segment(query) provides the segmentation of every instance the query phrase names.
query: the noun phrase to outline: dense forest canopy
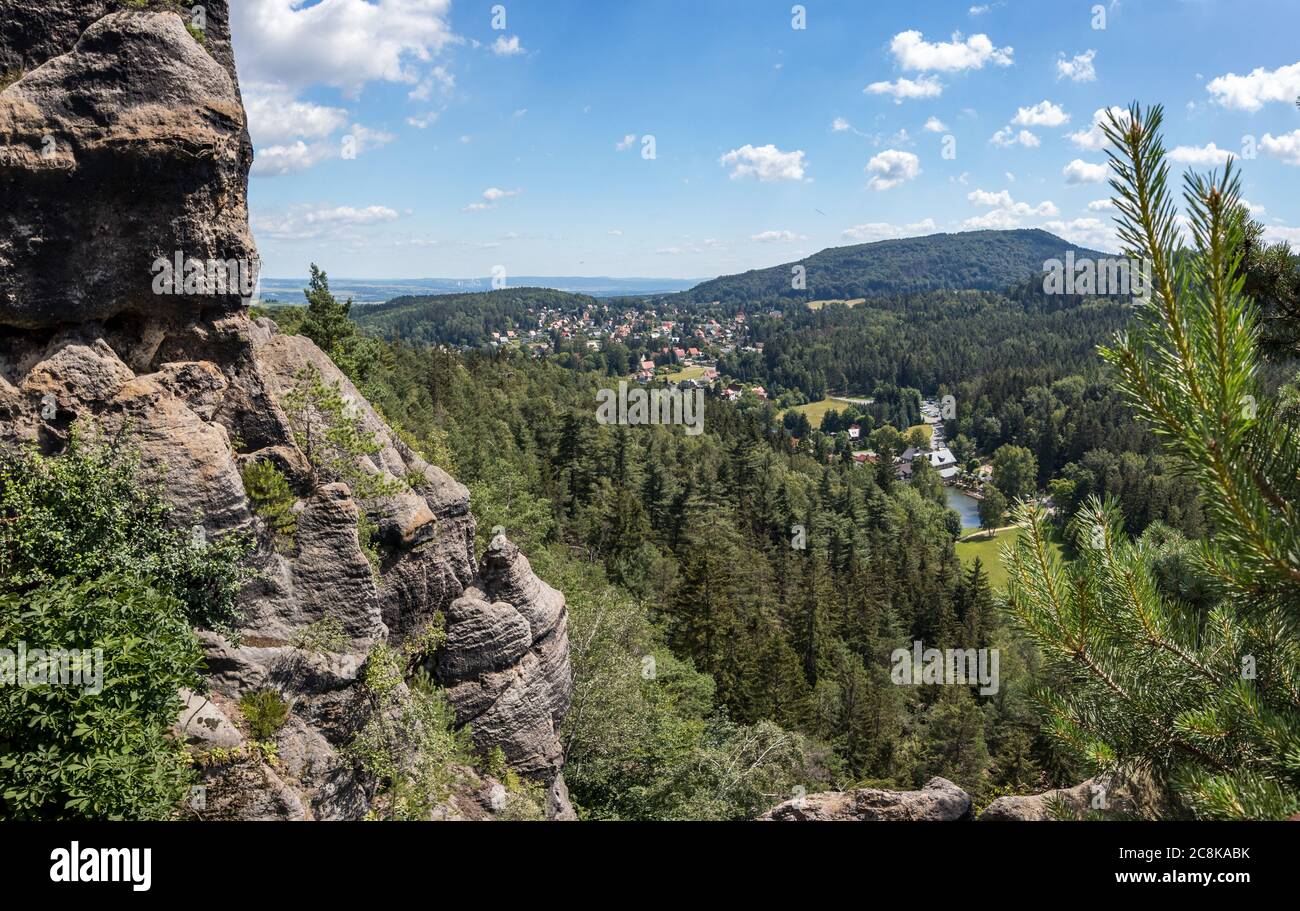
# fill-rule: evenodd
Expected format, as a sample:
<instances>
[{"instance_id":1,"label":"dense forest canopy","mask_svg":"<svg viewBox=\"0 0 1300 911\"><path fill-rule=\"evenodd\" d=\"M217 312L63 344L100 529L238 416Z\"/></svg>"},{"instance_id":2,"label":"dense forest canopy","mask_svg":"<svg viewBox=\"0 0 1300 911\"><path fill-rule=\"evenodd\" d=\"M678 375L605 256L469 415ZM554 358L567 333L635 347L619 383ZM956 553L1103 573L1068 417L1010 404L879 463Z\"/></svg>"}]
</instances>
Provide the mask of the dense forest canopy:
<instances>
[{"instance_id":1,"label":"dense forest canopy","mask_svg":"<svg viewBox=\"0 0 1300 911\"><path fill-rule=\"evenodd\" d=\"M607 304L594 298L550 289L532 288L515 288L492 292L399 297L385 303L358 310L356 316L359 324L381 336L401 339L412 344L444 344L456 346L478 346L486 343L494 332L501 333L527 325L536 328L536 319L529 320L530 311L554 309L573 314L588 308L603 308Z\"/></svg>"}]
</instances>

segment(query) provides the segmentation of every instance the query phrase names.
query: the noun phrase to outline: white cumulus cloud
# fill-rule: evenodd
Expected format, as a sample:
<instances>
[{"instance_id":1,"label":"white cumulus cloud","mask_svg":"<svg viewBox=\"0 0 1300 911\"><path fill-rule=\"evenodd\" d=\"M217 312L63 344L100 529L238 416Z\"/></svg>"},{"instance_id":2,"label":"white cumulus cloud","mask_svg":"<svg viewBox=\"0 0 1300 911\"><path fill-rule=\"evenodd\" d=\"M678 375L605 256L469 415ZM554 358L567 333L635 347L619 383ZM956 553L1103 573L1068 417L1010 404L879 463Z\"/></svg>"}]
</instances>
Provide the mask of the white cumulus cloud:
<instances>
[{"instance_id":1,"label":"white cumulus cloud","mask_svg":"<svg viewBox=\"0 0 1300 911\"><path fill-rule=\"evenodd\" d=\"M1115 249L1118 245L1114 232L1110 226L1095 217L1083 217L1065 221L1049 221L1044 224L1045 228L1072 243L1091 248L1106 251Z\"/></svg>"},{"instance_id":2,"label":"white cumulus cloud","mask_svg":"<svg viewBox=\"0 0 1300 911\"><path fill-rule=\"evenodd\" d=\"M497 208L501 200L519 196L523 191L519 189L511 190L505 190L495 187L488 187L482 194L480 200L465 207L464 211L483 211Z\"/></svg>"},{"instance_id":3,"label":"white cumulus cloud","mask_svg":"<svg viewBox=\"0 0 1300 911\"><path fill-rule=\"evenodd\" d=\"M1067 138L1079 148L1090 151L1102 151L1109 144L1100 124L1107 121L1107 111L1113 112L1121 124L1127 124L1129 117L1128 110L1118 106L1113 106L1109 108L1102 108L1095 111L1089 128L1069 134Z\"/></svg>"},{"instance_id":4,"label":"white cumulus cloud","mask_svg":"<svg viewBox=\"0 0 1300 911\"><path fill-rule=\"evenodd\" d=\"M1067 60L1063 52L1056 63L1058 79L1069 79L1075 82L1092 82L1097 78L1094 63L1096 52L1093 48L1085 52Z\"/></svg>"},{"instance_id":5,"label":"white cumulus cloud","mask_svg":"<svg viewBox=\"0 0 1300 911\"><path fill-rule=\"evenodd\" d=\"M1012 123L1022 126L1057 127L1069 122L1070 118L1061 108L1048 100L1043 101L1030 107L1020 107Z\"/></svg>"},{"instance_id":6,"label":"white cumulus cloud","mask_svg":"<svg viewBox=\"0 0 1300 911\"><path fill-rule=\"evenodd\" d=\"M895 35L891 41L890 48L899 66L905 70L949 72L983 68L988 62L1000 66L1010 66L1013 62L1013 47L997 48L986 34L977 34L965 39L958 33L953 34L951 42L926 42L921 31L909 30Z\"/></svg>"},{"instance_id":7,"label":"white cumulus cloud","mask_svg":"<svg viewBox=\"0 0 1300 911\"><path fill-rule=\"evenodd\" d=\"M950 128L936 117L931 116L925 121L924 128L926 131L940 133L945 132Z\"/></svg>"},{"instance_id":8,"label":"white cumulus cloud","mask_svg":"<svg viewBox=\"0 0 1300 911\"><path fill-rule=\"evenodd\" d=\"M896 103L901 104L904 99L933 98L942 95L943 85L938 78L931 76L922 76L916 80L901 78L893 82L880 81L869 84L864 90L865 94L888 95L893 97Z\"/></svg>"},{"instance_id":9,"label":"white cumulus cloud","mask_svg":"<svg viewBox=\"0 0 1300 911\"><path fill-rule=\"evenodd\" d=\"M1050 201L1044 201L1035 206L1015 200L1008 191L1004 190L995 192L977 189L967 195L968 200L978 206L987 207L989 211L981 215L966 219L962 224L969 229L1010 229L1020 227L1024 218L1031 217L1053 217L1060 214L1055 204Z\"/></svg>"},{"instance_id":10,"label":"white cumulus cloud","mask_svg":"<svg viewBox=\"0 0 1300 911\"><path fill-rule=\"evenodd\" d=\"M1106 178L1108 171L1107 165L1090 163L1079 159L1075 159L1065 166L1062 172L1066 179L1067 184L1075 185L1100 182Z\"/></svg>"},{"instance_id":11,"label":"white cumulus cloud","mask_svg":"<svg viewBox=\"0 0 1300 911\"><path fill-rule=\"evenodd\" d=\"M1212 79L1207 85L1207 89L1215 102L1227 108L1254 111L1271 102L1292 103L1300 93L1300 62L1270 70L1260 66L1244 76L1229 73Z\"/></svg>"},{"instance_id":12,"label":"white cumulus cloud","mask_svg":"<svg viewBox=\"0 0 1300 911\"><path fill-rule=\"evenodd\" d=\"M392 142L395 137L389 133L368 128L360 124L353 124L345 135L308 142L300 139L292 142L256 148L252 174L260 176L282 176L305 170L326 160L357 157L369 151Z\"/></svg>"},{"instance_id":13,"label":"white cumulus cloud","mask_svg":"<svg viewBox=\"0 0 1300 911\"><path fill-rule=\"evenodd\" d=\"M1288 164L1300 165L1300 129L1276 137L1269 133L1265 134L1260 143L1261 148L1268 154L1279 158Z\"/></svg>"},{"instance_id":14,"label":"white cumulus cloud","mask_svg":"<svg viewBox=\"0 0 1300 911\"><path fill-rule=\"evenodd\" d=\"M252 229L258 238L286 241L303 241L354 233L354 229L370 227L397 220L400 216L397 211L387 206L373 205L363 207L316 205L298 205L284 211L272 213L254 213L250 220Z\"/></svg>"},{"instance_id":15,"label":"white cumulus cloud","mask_svg":"<svg viewBox=\"0 0 1300 911\"><path fill-rule=\"evenodd\" d=\"M449 25L451 0L331 0L308 6L300 0L241 0L231 5L232 33L241 76L247 81L274 83L298 89L321 84L337 87L355 95L369 81L419 83L419 64L427 62L446 45L457 40Z\"/></svg>"},{"instance_id":16,"label":"white cumulus cloud","mask_svg":"<svg viewBox=\"0 0 1300 911\"><path fill-rule=\"evenodd\" d=\"M888 149L872 157L865 169L871 176L868 185L871 189L882 191L890 189L914 178L920 173L919 160L915 154L897 149Z\"/></svg>"},{"instance_id":17,"label":"white cumulus cloud","mask_svg":"<svg viewBox=\"0 0 1300 911\"><path fill-rule=\"evenodd\" d=\"M931 217L911 224L899 225L882 222L866 223L847 228L841 233L844 239L866 242L912 236L917 236L936 231L937 225Z\"/></svg>"},{"instance_id":18,"label":"white cumulus cloud","mask_svg":"<svg viewBox=\"0 0 1300 911\"><path fill-rule=\"evenodd\" d=\"M346 98L356 98L371 81L413 85L409 95L414 100L425 100L439 87L445 92L455 83L445 66L433 66L433 59L448 45L459 41L449 26L451 0L327 0L309 6L301 0L242 0L231 5L231 30L256 152L255 175L292 174L339 155L343 137L334 135L346 127L348 116L344 109L302 99L301 93L309 87L325 86L339 90ZM391 135L353 126L356 151L393 141ZM428 126L437 113L407 119L412 126Z\"/></svg>"},{"instance_id":19,"label":"white cumulus cloud","mask_svg":"<svg viewBox=\"0 0 1300 911\"><path fill-rule=\"evenodd\" d=\"M1012 127L1008 126L998 131L990 138L990 142L996 146L1005 148L1015 145L1019 145L1032 148L1040 146L1040 141L1036 135L1029 131L1022 129L1017 132Z\"/></svg>"},{"instance_id":20,"label":"white cumulus cloud","mask_svg":"<svg viewBox=\"0 0 1300 911\"><path fill-rule=\"evenodd\" d=\"M1177 146L1168 153L1170 160L1180 163L1205 166L1210 165L1220 165L1225 163L1233 156L1230 151L1219 148L1212 142L1203 147L1191 146Z\"/></svg>"},{"instance_id":21,"label":"white cumulus cloud","mask_svg":"<svg viewBox=\"0 0 1300 911\"><path fill-rule=\"evenodd\" d=\"M244 92L245 106L248 114L249 130L255 143L269 145L285 144L304 138L317 139L330 135L345 126L348 121L348 112L343 109L300 100L281 87L252 84Z\"/></svg>"},{"instance_id":22,"label":"white cumulus cloud","mask_svg":"<svg viewBox=\"0 0 1300 911\"><path fill-rule=\"evenodd\" d=\"M508 38L504 36L498 36L491 46L492 52L499 56L514 56L522 54L526 51L521 45L520 40L518 36L512 36Z\"/></svg>"},{"instance_id":23,"label":"white cumulus cloud","mask_svg":"<svg viewBox=\"0 0 1300 911\"><path fill-rule=\"evenodd\" d=\"M806 164L803 150L784 152L772 144L757 147L748 144L722 155L718 162L723 166L733 168L730 178L734 180L752 176L763 182L783 180L803 181Z\"/></svg>"}]
</instances>

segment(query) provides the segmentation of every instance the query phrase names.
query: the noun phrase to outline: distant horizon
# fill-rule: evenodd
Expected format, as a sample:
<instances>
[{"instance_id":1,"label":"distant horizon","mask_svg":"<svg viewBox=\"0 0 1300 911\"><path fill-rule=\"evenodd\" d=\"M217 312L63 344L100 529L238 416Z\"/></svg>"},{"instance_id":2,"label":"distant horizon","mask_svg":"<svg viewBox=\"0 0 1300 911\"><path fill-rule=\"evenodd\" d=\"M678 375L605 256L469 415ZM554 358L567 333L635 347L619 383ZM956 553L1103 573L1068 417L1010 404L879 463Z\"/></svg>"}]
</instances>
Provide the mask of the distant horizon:
<instances>
[{"instance_id":1,"label":"distant horizon","mask_svg":"<svg viewBox=\"0 0 1300 911\"><path fill-rule=\"evenodd\" d=\"M644 282L703 283L717 278L770 268L773 266L754 265L731 272L718 272L712 275L679 277L669 276L590 274L530 274L508 277L508 286L522 287L517 283L526 279L628 282ZM966 230L934 231L856 243L831 245L785 262L798 262L831 250L853 247L862 247L948 235L957 236L969 234L1041 231L1059 239L1062 243L1094 252L1112 254L1117 251L1094 250L1042 227L1032 226L1019 228L971 228ZM331 281L344 282L458 282L470 283L490 280L491 275L463 276L446 276L426 275L414 277L331 275ZM282 282L309 280L309 276L262 276L262 280Z\"/></svg>"},{"instance_id":2,"label":"distant horizon","mask_svg":"<svg viewBox=\"0 0 1300 911\"><path fill-rule=\"evenodd\" d=\"M325 270L329 276L330 281L363 282L420 282L424 281L467 282L490 280L491 275L465 276L436 276L430 275L414 277L335 275ZM649 276L622 276L601 274L583 275L529 275L516 277L520 279L529 278L625 281L664 281L677 283L688 282L704 282L720 276L718 275L691 277ZM309 281L310 276L269 276L263 275L261 280L280 281ZM509 286L517 286L511 281Z\"/></svg>"}]
</instances>

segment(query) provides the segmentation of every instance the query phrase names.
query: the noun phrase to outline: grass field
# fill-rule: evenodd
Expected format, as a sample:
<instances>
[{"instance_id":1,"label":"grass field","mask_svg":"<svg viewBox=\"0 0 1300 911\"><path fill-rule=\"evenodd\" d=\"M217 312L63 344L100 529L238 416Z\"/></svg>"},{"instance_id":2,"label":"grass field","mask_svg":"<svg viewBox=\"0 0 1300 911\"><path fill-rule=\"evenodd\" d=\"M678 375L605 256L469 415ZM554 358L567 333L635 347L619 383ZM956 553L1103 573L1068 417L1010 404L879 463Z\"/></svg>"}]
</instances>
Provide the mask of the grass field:
<instances>
[{"instance_id":1,"label":"grass field","mask_svg":"<svg viewBox=\"0 0 1300 911\"><path fill-rule=\"evenodd\" d=\"M826 300L810 301L808 305L810 309L818 310L829 304L838 303L842 303L851 308L866 301L862 298L849 300Z\"/></svg>"},{"instance_id":2,"label":"grass field","mask_svg":"<svg viewBox=\"0 0 1300 911\"><path fill-rule=\"evenodd\" d=\"M667 375L666 379L670 382L681 382L687 380L699 379L705 374L706 368L702 366L688 366L677 372Z\"/></svg>"},{"instance_id":3,"label":"grass field","mask_svg":"<svg viewBox=\"0 0 1300 911\"><path fill-rule=\"evenodd\" d=\"M933 433L933 426L926 424L919 424L909 428L903 435L906 436L910 435L912 430L921 429L925 434L927 439L932 439Z\"/></svg>"},{"instance_id":4,"label":"grass field","mask_svg":"<svg viewBox=\"0 0 1300 911\"><path fill-rule=\"evenodd\" d=\"M822 420L828 410L837 410L842 411L851 403L843 399L833 397L787 409L805 414L814 429L820 429Z\"/></svg>"},{"instance_id":5,"label":"grass field","mask_svg":"<svg viewBox=\"0 0 1300 911\"><path fill-rule=\"evenodd\" d=\"M982 565L988 576L991 589L997 592L1005 589L1008 578L1008 574L1000 559L1001 547L1012 544L1013 536L1017 536L1021 533L1020 529L1012 527L1001 530L993 538L986 538L981 534L973 540L961 541L955 544L955 550L963 565L968 567L978 558L982 561ZM1053 541L1049 544L1053 553L1060 555L1060 545Z\"/></svg>"}]
</instances>

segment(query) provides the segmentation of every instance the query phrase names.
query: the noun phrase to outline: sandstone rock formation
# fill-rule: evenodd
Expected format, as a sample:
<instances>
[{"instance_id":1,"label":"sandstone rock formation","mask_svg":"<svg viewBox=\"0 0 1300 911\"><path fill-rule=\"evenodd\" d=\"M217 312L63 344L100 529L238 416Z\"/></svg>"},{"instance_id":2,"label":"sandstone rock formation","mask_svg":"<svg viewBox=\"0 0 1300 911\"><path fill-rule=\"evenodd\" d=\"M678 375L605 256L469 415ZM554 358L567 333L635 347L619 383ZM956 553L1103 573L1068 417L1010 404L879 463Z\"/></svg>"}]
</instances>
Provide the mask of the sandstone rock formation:
<instances>
[{"instance_id":1,"label":"sandstone rock formation","mask_svg":"<svg viewBox=\"0 0 1300 911\"><path fill-rule=\"evenodd\" d=\"M825 792L795 798L778 805L759 818L764 821L914 821L938 822L971 820L972 816L972 798L948 779L937 777L930 780L921 790L901 792L870 788L857 789L840 792Z\"/></svg>"},{"instance_id":2,"label":"sandstone rock formation","mask_svg":"<svg viewBox=\"0 0 1300 911\"><path fill-rule=\"evenodd\" d=\"M241 595L242 624L236 641L205 630L209 693L188 698L176 731L198 748L235 749L243 742L237 700L252 689L273 688L293 707L277 735L278 763L247 762L209 767L206 817L347 819L365 816L376 789L339 751L365 723L368 710L358 683L368 655L379 642L399 644L442 617L448 638L429 666L482 749L500 747L512 768L545 784L552 817L571 818L557 728L568 707L571 686L565 598L534 575L525 556L500 536L477 563L468 490L397 437L327 357L307 339L281 335L271 321L251 321L239 287L155 294L155 258L257 263L247 220L247 177L252 157L230 46L226 0L207 0L205 31L193 29L170 0L0 0L0 445L26 443L57 454L78 422L130 436L181 524L210 536L244 532L257 537L257 577ZM382 445L360 468L392 480L398 492L361 505L347 485L318 477L296 441L284 401L309 365L353 401L359 421ZM240 469L262 459L276 464L296 491L297 530L290 549L277 548L244 489ZM326 654L300 648L302 631L327 620L341 627L344 645ZM358 543L357 526L364 510L378 527L383 558L376 570ZM439 815L475 819L485 804L471 794Z\"/></svg>"}]
</instances>

